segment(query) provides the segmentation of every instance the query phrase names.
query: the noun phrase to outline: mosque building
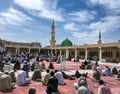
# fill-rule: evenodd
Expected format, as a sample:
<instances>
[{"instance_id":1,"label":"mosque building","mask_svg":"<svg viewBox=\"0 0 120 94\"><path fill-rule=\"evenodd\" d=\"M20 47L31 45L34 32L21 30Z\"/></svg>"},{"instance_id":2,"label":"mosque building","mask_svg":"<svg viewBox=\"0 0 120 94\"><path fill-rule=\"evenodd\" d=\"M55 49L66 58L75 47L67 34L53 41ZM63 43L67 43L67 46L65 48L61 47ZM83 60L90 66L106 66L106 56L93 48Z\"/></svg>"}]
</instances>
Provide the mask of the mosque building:
<instances>
[{"instance_id":1,"label":"mosque building","mask_svg":"<svg viewBox=\"0 0 120 94\"><path fill-rule=\"evenodd\" d=\"M51 35L50 46L43 47L40 45L42 44L37 42L27 43L13 42L4 40L0 40L0 51L3 52L3 51L8 52L13 52L17 53L24 52L41 52L39 53L44 54L53 53L55 55L65 55L66 57L67 58L72 57L70 58L79 59L86 59L84 60L90 59L94 60L99 59L100 61L115 62L120 62L120 40L116 41L118 42L108 43L102 43L101 35L101 31L99 31L99 35L98 42L95 44L89 44L77 45L73 45L73 44L68 38L63 41L62 41L61 45L56 45L55 34L55 24L53 20L51 28Z\"/></svg>"}]
</instances>

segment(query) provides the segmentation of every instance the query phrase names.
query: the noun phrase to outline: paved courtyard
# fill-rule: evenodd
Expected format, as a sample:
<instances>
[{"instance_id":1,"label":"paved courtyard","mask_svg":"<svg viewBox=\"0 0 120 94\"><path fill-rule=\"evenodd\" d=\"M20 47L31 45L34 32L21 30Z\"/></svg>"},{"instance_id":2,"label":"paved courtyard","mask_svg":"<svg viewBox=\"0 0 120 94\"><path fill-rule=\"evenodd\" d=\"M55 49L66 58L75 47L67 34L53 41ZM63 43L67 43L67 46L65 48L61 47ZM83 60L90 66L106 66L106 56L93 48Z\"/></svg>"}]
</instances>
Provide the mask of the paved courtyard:
<instances>
[{"instance_id":1,"label":"paved courtyard","mask_svg":"<svg viewBox=\"0 0 120 94\"><path fill-rule=\"evenodd\" d=\"M96 82L91 81L90 77L92 76L92 70L83 70L79 69L79 67L81 64L81 62L66 61L65 65L66 67L65 66L65 71L66 73L72 75L70 74L74 74L76 70L79 70L80 73L88 72L88 76L87 78L88 84L88 88L89 86L90 90L94 92L94 94L97 94L97 90L99 86L100 85ZM0 93L1 94L27 94L27 93L29 89L29 87L36 87L37 91L37 94L45 94L45 92L46 86L43 86L41 82L30 81L32 82L27 86L19 86L15 85L15 87L12 92L5 93L1 92ZM116 80L115 79L115 75L111 76L102 76L101 79L102 79L108 84L110 88L113 93L114 94L120 94L120 88L119 90L120 85L120 81ZM62 86L63 85L59 85L58 87L61 93L62 94L76 94L76 91L73 85L73 83L77 82L77 78L74 80L66 80L65 78L65 81L66 85ZM104 71L105 65L108 65L109 67L116 66L119 70L120 68L120 64L106 63L100 63L100 65L103 69ZM56 63L57 62L53 62L55 69L61 69L61 65ZM12 65L6 65L5 67L5 71L6 70L8 71L12 69ZM47 69L49 63L47 62L45 62L46 66ZM29 72L30 77L32 76L33 72ZM45 72L42 72L42 76L44 76Z\"/></svg>"}]
</instances>

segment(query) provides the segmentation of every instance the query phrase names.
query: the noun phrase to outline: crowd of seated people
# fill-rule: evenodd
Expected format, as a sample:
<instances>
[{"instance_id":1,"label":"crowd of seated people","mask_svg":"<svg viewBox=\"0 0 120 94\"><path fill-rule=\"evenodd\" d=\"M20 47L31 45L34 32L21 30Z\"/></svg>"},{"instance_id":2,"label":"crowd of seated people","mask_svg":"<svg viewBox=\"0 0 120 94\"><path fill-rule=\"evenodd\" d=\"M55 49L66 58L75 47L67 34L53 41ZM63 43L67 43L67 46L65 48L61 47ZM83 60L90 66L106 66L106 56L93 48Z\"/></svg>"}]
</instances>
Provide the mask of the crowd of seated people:
<instances>
[{"instance_id":1,"label":"crowd of seated people","mask_svg":"<svg viewBox=\"0 0 120 94\"><path fill-rule=\"evenodd\" d=\"M10 84L9 86L12 91L14 84L12 83L17 83L15 84L22 86L27 85L32 82L31 81L31 80L35 81L39 81L43 83L42 84L46 86L46 90L47 94L50 94L55 92L59 93L58 86L59 85L64 85L66 84L64 80L65 79L69 79L71 80L78 79L78 81L75 85L75 87L77 90L77 94L82 94L80 92L82 88L87 89L88 93L90 91L88 87L87 78L86 80L87 76L88 73L81 74L77 69L75 72L75 74L71 75L66 74L64 71L59 70L55 70L52 62L49 62L49 64L48 69L47 69L45 64L43 60L44 59L38 59L40 58L38 54L36 55L24 54L22 54L18 55L8 55L8 57L3 59L4 60L0 61L1 62L5 62L1 64L3 66L6 61L6 63L9 62L14 63L14 65L13 70L9 72L9 75L4 73L3 74L3 69L0 70L0 79L3 79L5 77L8 79L12 79L5 82L7 83L8 81ZM92 78L90 78L94 81L98 81L98 83L101 79L99 78L104 75L104 76L108 76L113 74L117 75L117 78L120 78L120 71L119 69L119 73L115 67L111 70L108 66L105 66L106 68L104 72L101 67L98 64L96 65L87 61L86 61L84 62L83 62L80 68L85 69L94 69ZM41 72L44 71L46 71L46 73L43 79L42 80L42 76ZM29 71L32 71L33 73L33 74L30 78ZM3 75L7 75L8 76L3 76ZM0 80L0 81L4 81L2 80ZM3 91L5 90L0 90ZM16 72L16 76L15 74ZM10 59L7 59L8 58Z\"/></svg>"},{"instance_id":2,"label":"crowd of seated people","mask_svg":"<svg viewBox=\"0 0 120 94\"><path fill-rule=\"evenodd\" d=\"M92 68L95 64L89 60L90 61L84 60L86 61L82 62L81 66L80 64L80 69L92 69Z\"/></svg>"}]
</instances>

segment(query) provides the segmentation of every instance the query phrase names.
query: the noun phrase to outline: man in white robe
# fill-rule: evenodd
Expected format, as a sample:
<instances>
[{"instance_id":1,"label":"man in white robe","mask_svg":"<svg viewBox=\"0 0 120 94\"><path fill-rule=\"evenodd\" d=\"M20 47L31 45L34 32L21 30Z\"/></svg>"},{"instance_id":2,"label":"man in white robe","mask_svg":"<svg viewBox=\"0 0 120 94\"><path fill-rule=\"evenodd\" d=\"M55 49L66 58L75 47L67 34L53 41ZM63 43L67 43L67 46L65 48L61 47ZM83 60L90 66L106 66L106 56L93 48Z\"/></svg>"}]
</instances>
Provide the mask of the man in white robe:
<instances>
[{"instance_id":1,"label":"man in white robe","mask_svg":"<svg viewBox=\"0 0 120 94\"><path fill-rule=\"evenodd\" d=\"M63 85L65 84L64 81L63 75L61 71L55 70L55 76L58 80L58 84Z\"/></svg>"},{"instance_id":2,"label":"man in white robe","mask_svg":"<svg viewBox=\"0 0 120 94\"><path fill-rule=\"evenodd\" d=\"M64 71L65 69L65 56L63 56L65 55L61 56L61 70Z\"/></svg>"},{"instance_id":3,"label":"man in white robe","mask_svg":"<svg viewBox=\"0 0 120 94\"><path fill-rule=\"evenodd\" d=\"M30 82L30 78L27 78L26 72L23 70L18 70L17 73L16 81L17 85L25 85L29 83Z\"/></svg>"}]
</instances>

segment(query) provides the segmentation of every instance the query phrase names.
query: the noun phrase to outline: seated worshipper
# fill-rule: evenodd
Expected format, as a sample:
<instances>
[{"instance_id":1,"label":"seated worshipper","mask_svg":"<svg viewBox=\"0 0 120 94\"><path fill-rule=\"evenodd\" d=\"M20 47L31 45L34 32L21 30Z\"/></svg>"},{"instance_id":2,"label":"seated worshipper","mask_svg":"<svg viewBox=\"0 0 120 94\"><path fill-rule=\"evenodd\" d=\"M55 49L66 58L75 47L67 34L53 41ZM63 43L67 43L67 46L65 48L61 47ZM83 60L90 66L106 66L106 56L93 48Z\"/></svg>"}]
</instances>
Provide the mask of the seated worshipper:
<instances>
[{"instance_id":1,"label":"seated worshipper","mask_svg":"<svg viewBox=\"0 0 120 94\"><path fill-rule=\"evenodd\" d=\"M120 80L120 71L119 69L117 76L118 77L114 79L119 80Z\"/></svg>"},{"instance_id":2,"label":"seated worshipper","mask_svg":"<svg viewBox=\"0 0 120 94\"><path fill-rule=\"evenodd\" d=\"M4 62L3 64L1 60L0 61L0 72L1 70L3 73L4 69L3 71L4 66Z\"/></svg>"},{"instance_id":3,"label":"seated worshipper","mask_svg":"<svg viewBox=\"0 0 120 94\"><path fill-rule=\"evenodd\" d=\"M103 76L111 76L111 74L112 76L111 71L110 69L107 65L106 68L104 72L103 71Z\"/></svg>"},{"instance_id":4,"label":"seated worshipper","mask_svg":"<svg viewBox=\"0 0 120 94\"><path fill-rule=\"evenodd\" d=\"M23 69L26 73L27 74L27 78L29 78L28 72L29 72L30 67L28 63L26 62L28 61L24 61L23 64Z\"/></svg>"},{"instance_id":5,"label":"seated worshipper","mask_svg":"<svg viewBox=\"0 0 120 94\"><path fill-rule=\"evenodd\" d=\"M80 67L80 69L91 69L92 67L92 65L85 60L84 63L83 61Z\"/></svg>"},{"instance_id":6,"label":"seated worshipper","mask_svg":"<svg viewBox=\"0 0 120 94\"><path fill-rule=\"evenodd\" d=\"M58 80L58 84L60 85L64 85L65 84L64 81L63 75L61 71L55 70L55 76Z\"/></svg>"},{"instance_id":7,"label":"seated worshipper","mask_svg":"<svg viewBox=\"0 0 120 94\"><path fill-rule=\"evenodd\" d=\"M11 77L11 81L12 83L16 82L15 71L13 70L12 69L9 73L9 74Z\"/></svg>"},{"instance_id":8,"label":"seated worshipper","mask_svg":"<svg viewBox=\"0 0 120 94\"><path fill-rule=\"evenodd\" d=\"M80 76L77 82L78 83L74 83L75 88L77 89L81 86L80 82L82 81L80 80L84 80L87 87L87 81L85 76L83 75L85 74L81 74L81 78Z\"/></svg>"},{"instance_id":9,"label":"seated worshipper","mask_svg":"<svg viewBox=\"0 0 120 94\"><path fill-rule=\"evenodd\" d=\"M76 94L91 94L91 92L87 86L85 80L81 80L79 83L80 86L79 87Z\"/></svg>"},{"instance_id":10,"label":"seated worshipper","mask_svg":"<svg viewBox=\"0 0 120 94\"><path fill-rule=\"evenodd\" d=\"M20 63L16 60L14 66L13 67L14 72L15 71L20 67Z\"/></svg>"},{"instance_id":11,"label":"seated worshipper","mask_svg":"<svg viewBox=\"0 0 120 94\"><path fill-rule=\"evenodd\" d=\"M35 65L35 69L38 69L39 63L39 57L35 58L35 62L34 60Z\"/></svg>"},{"instance_id":12,"label":"seated worshipper","mask_svg":"<svg viewBox=\"0 0 120 94\"><path fill-rule=\"evenodd\" d=\"M96 68L98 72L99 72L101 76L103 75L102 70L102 68L98 65Z\"/></svg>"},{"instance_id":13,"label":"seated worshipper","mask_svg":"<svg viewBox=\"0 0 120 94\"><path fill-rule=\"evenodd\" d=\"M51 61L48 66L48 69L54 69L53 63Z\"/></svg>"},{"instance_id":14,"label":"seated worshipper","mask_svg":"<svg viewBox=\"0 0 120 94\"><path fill-rule=\"evenodd\" d=\"M43 85L45 85L46 86L50 77L50 72L47 68L46 73L43 80L42 81Z\"/></svg>"},{"instance_id":15,"label":"seated worshipper","mask_svg":"<svg viewBox=\"0 0 120 94\"><path fill-rule=\"evenodd\" d=\"M64 79L75 80L75 74L71 75L67 75L64 71L61 71L63 75L63 77Z\"/></svg>"},{"instance_id":16,"label":"seated worshipper","mask_svg":"<svg viewBox=\"0 0 120 94\"><path fill-rule=\"evenodd\" d=\"M0 71L0 76L4 74L4 73Z\"/></svg>"},{"instance_id":17,"label":"seated worshipper","mask_svg":"<svg viewBox=\"0 0 120 94\"><path fill-rule=\"evenodd\" d=\"M117 68L113 66L111 71L113 75L114 73L115 75L119 73L118 72Z\"/></svg>"},{"instance_id":18,"label":"seated worshipper","mask_svg":"<svg viewBox=\"0 0 120 94\"><path fill-rule=\"evenodd\" d=\"M41 68L40 62L36 62L36 64L35 68L40 70L41 72L42 70L42 66Z\"/></svg>"},{"instance_id":19,"label":"seated worshipper","mask_svg":"<svg viewBox=\"0 0 120 94\"><path fill-rule=\"evenodd\" d=\"M50 74L52 76L49 78L47 86L46 91L47 94L51 94L55 92L59 92L58 89L58 79L54 76L54 72L52 70Z\"/></svg>"},{"instance_id":20,"label":"seated worshipper","mask_svg":"<svg viewBox=\"0 0 120 94\"><path fill-rule=\"evenodd\" d=\"M41 75L41 71L39 69L35 69L34 73L33 74L31 79L35 81L41 81L41 77L42 79Z\"/></svg>"},{"instance_id":21,"label":"seated worshipper","mask_svg":"<svg viewBox=\"0 0 120 94\"><path fill-rule=\"evenodd\" d=\"M92 81L99 81L100 79L100 74L97 70L96 68L93 72L93 76L91 78Z\"/></svg>"},{"instance_id":22,"label":"seated worshipper","mask_svg":"<svg viewBox=\"0 0 120 94\"><path fill-rule=\"evenodd\" d=\"M82 74L78 72L80 71L76 70L75 75L78 79L81 75Z\"/></svg>"},{"instance_id":23,"label":"seated worshipper","mask_svg":"<svg viewBox=\"0 0 120 94\"><path fill-rule=\"evenodd\" d=\"M95 66L98 66L98 62L99 60L98 58L95 62Z\"/></svg>"},{"instance_id":24,"label":"seated worshipper","mask_svg":"<svg viewBox=\"0 0 120 94\"><path fill-rule=\"evenodd\" d=\"M7 92L12 91L13 87L13 86L16 84L11 82L11 78L7 73L5 74L4 74L0 76L0 91L5 92Z\"/></svg>"},{"instance_id":25,"label":"seated worshipper","mask_svg":"<svg viewBox=\"0 0 120 94\"><path fill-rule=\"evenodd\" d=\"M45 69L45 64L42 58L41 63L42 70L43 69Z\"/></svg>"},{"instance_id":26,"label":"seated worshipper","mask_svg":"<svg viewBox=\"0 0 120 94\"><path fill-rule=\"evenodd\" d=\"M34 60L31 65L31 71L34 71L35 67L35 65Z\"/></svg>"},{"instance_id":27,"label":"seated worshipper","mask_svg":"<svg viewBox=\"0 0 120 94\"><path fill-rule=\"evenodd\" d=\"M84 62L83 61L80 67L80 69L85 69L86 64L85 66Z\"/></svg>"},{"instance_id":28,"label":"seated worshipper","mask_svg":"<svg viewBox=\"0 0 120 94\"><path fill-rule=\"evenodd\" d=\"M98 88L98 94L112 94L110 88L109 89L108 85L105 84L103 80L99 80L99 84L100 86Z\"/></svg>"},{"instance_id":29,"label":"seated worshipper","mask_svg":"<svg viewBox=\"0 0 120 94\"><path fill-rule=\"evenodd\" d=\"M62 63L60 61L60 56L58 56L57 60L57 64L58 64Z\"/></svg>"},{"instance_id":30,"label":"seated worshipper","mask_svg":"<svg viewBox=\"0 0 120 94\"><path fill-rule=\"evenodd\" d=\"M88 66L88 63L86 59L84 62L85 67L87 64Z\"/></svg>"},{"instance_id":31,"label":"seated worshipper","mask_svg":"<svg viewBox=\"0 0 120 94\"><path fill-rule=\"evenodd\" d=\"M16 83L18 85L22 85L20 86L28 84L30 82L30 78L27 78L26 72L24 70L20 70L20 67L18 67L17 70Z\"/></svg>"},{"instance_id":32,"label":"seated worshipper","mask_svg":"<svg viewBox=\"0 0 120 94\"><path fill-rule=\"evenodd\" d=\"M36 88L34 87L30 87L29 90L29 94L36 94Z\"/></svg>"},{"instance_id":33,"label":"seated worshipper","mask_svg":"<svg viewBox=\"0 0 120 94\"><path fill-rule=\"evenodd\" d=\"M92 69L92 65L90 64L89 64L85 66L85 69Z\"/></svg>"},{"instance_id":34,"label":"seated worshipper","mask_svg":"<svg viewBox=\"0 0 120 94\"><path fill-rule=\"evenodd\" d=\"M81 72L80 74L78 70L76 70L75 75L77 78L81 77ZM82 75L85 77L87 77L87 74L89 73L83 73Z\"/></svg>"},{"instance_id":35,"label":"seated worshipper","mask_svg":"<svg viewBox=\"0 0 120 94\"><path fill-rule=\"evenodd\" d=\"M92 68L93 72L96 68L96 66L93 66Z\"/></svg>"}]
</instances>

